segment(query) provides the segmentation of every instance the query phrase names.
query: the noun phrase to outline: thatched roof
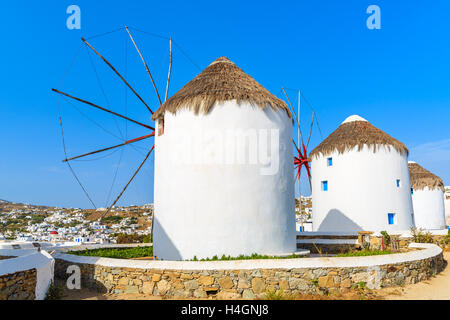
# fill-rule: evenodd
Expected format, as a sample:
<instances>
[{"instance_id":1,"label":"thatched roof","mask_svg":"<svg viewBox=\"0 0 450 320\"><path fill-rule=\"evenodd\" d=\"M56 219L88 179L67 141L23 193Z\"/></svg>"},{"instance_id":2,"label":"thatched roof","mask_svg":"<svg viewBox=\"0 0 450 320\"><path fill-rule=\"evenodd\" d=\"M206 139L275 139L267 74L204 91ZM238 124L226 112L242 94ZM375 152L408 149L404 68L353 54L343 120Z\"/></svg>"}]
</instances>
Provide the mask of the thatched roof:
<instances>
[{"instance_id":1,"label":"thatched roof","mask_svg":"<svg viewBox=\"0 0 450 320\"><path fill-rule=\"evenodd\" d=\"M421 190L428 186L428 190L441 189L444 193L444 185L443 180L439 177L433 174L415 162L410 161L408 164L410 176L410 181L411 187L415 190Z\"/></svg>"},{"instance_id":2,"label":"thatched roof","mask_svg":"<svg viewBox=\"0 0 450 320\"><path fill-rule=\"evenodd\" d=\"M232 62L227 57L220 57L209 65L209 66L184 86L161 106L152 116L153 121L162 116L166 110L175 114L177 110L184 108L190 109L196 114L207 114L212 108L213 104L231 100L236 100L238 104L242 102L248 102L264 110L268 105L274 109L284 109L290 118L291 116L289 109L285 102L273 95L250 76Z\"/></svg>"},{"instance_id":3,"label":"thatched roof","mask_svg":"<svg viewBox=\"0 0 450 320\"><path fill-rule=\"evenodd\" d=\"M320 155L326 156L336 151L339 153L343 153L357 147L360 152L365 144L370 148L372 148L375 153L380 146L385 146L390 149L392 147L400 153L409 153L409 151L405 145L374 126L364 119L358 116L352 116L348 118L332 133L310 153L310 157L316 157Z\"/></svg>"}]
</instances>

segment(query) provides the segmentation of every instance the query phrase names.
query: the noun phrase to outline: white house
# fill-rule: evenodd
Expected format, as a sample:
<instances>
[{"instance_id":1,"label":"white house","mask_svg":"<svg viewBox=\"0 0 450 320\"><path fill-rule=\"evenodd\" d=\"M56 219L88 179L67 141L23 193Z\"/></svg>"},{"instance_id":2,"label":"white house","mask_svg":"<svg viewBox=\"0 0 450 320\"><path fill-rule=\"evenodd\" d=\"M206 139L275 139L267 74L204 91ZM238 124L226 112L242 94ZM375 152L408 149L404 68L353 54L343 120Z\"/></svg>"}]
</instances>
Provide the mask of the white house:
<instances>
[{"instance_id":1,"label":"white house","mask_svg":"<svg viewBox=\"0 0 450 320\"><path fill-rule=\"evenodd\" d=\"M162 259L175 260L211 257L215 255L266 254L289 253L296 250L295 237L294 192L292 141L292 117L286 104L268 91L228 59L221 56L163 104L151 118L156 121L154 197L154 254Z\"/></svg>"},{"instance_id":2,"label":"white house","mask_svg":"<svg viewBox=\"0 0 450 320\"><path fill-rule=\"evenodd\" d=\"M405 145L377 128L361 117L355 115L349 117L329 136L311 152L312 185L313 227L314 231L335 232L382 231L392 232L409 230L413 225L413 215L408 166L408 150Z\"/></svg>"},{"instance_id":3,"label":"white house","mask_svg":"<svg viewBox=\"0 0 450 320\"><path fill-rule=\"evenodd\" d=\"M73 240L74 242L82 244L80 243L90 243L91 241L90 237L80 236L76 237L74 237Z\"/></svg>"},{"instance_id":4,"label":"white house","mask_svg":"<svg viewBox=\"0 0 450 320\"><path fill-rule=\"evenodd\" d=\"M414 220L416 228L420 228L429 230L438 229L444 229L446 225L445 216L444 193L444 185L442 179L425 169L415 162L411 161L408 164L409 166L411 189L414 213Z\"/></svg>"}]
</instances>

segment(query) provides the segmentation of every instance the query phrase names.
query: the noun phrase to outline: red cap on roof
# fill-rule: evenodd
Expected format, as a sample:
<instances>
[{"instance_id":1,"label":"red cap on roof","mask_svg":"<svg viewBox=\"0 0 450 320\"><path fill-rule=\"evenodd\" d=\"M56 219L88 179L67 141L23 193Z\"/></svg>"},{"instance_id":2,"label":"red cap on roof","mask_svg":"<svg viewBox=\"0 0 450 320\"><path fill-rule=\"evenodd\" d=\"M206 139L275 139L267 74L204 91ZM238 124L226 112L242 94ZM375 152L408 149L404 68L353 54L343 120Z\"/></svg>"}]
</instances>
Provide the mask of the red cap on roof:
<instances>
[{"instance_id":1,"label":"red cap on roof","mask_svg":"<svg viewBox=\"0 0 450 320\"><path fill-rule=\"evenodd\" d=\"M56 234L58 234L58 232L56 231L51 231L50 233L51 235Z\"/></svg>"}]
</instances>

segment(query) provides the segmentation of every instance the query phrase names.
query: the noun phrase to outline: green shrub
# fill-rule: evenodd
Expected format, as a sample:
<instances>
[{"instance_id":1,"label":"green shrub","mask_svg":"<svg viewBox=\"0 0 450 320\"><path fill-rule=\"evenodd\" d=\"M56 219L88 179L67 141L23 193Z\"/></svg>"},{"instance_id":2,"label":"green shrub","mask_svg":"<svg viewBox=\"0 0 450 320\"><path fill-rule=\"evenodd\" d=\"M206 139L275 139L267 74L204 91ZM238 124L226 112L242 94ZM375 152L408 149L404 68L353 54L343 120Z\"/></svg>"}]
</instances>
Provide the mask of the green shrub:
<instances>
[{"instance_id":1,"label":"green shrub","mask_svg":"<svg viewBox=\"0 0 450 320\"><path fill-rule=\"evenodd\" d=\"M384 242L385 246L389 246L391 241L390 235L386 232L388 231L381 231L380 233L382 234L384 238Z\"/></svg>"},{"instance_id":2,"label":"green shrub","mask_svg":"<svg viewBox=\"0 0 450 320\"><path fill-rule=\"evenodd\" d=\"M348 257L361 256L365 256L380 255L393 254L394 252L390 250L369 250L363 249L365 250L355 251L351 251L344 253L337 254L337 257Z\"/></svg>"},{"instance_id":3,"label":"green shrub","mask_svg":"<svg viewBox=\"0 0 450 320\"><path fill-rule=\"evenodd\" d=\"M234 257L222 255L220 258L216 255L210 258L208 258L198 259L195 255L194 258L190 260L192 261L210 261L237 260L244 260L265 259L287 259L298 258L302 258L302 256L293 254L288 256L276 256L262 255L254 253L250 255L241 255Z\"/></svg>"},{"instance_id":4,"label":"green shrub","mask_svg":"<svg viewBox=\"0 0 450 320\"><path fill-rule=\"evenodd\" d=\"M151 236L149 235L144 235L143 237L143 241L141 242L146 243L150 243L151 241Z\"/></svg>"},{"instance_id":5,"label":"green shrub","mask_svg":"<svg viewBox=\"0 0 450 320\"><path fill-rule=\"evenodd\" d=\"M276 291L278 290L272 289L274 290L266 290L264 294L264 299L267 300L293 300L294 298L295 297L291 294L282 293L284 292L281 290Z\"/></svg>"},{"instance_id":6,"label":"green shrub","mask_svg":"<svg viewBox=\"0 0 450 320\"><path fill-rule=\"evenodd\" d=\"M52 280L46 294L45 300L60 300L63 296L64 289L63 286L57 285L56 286Z\"/></svg>"},{"instance_id":7,"label":"green shrub","mask_svg":"<svg viewBox=\"0 0 450 320\"><path fill-rule=\"evenodd\" d=\"M125 234L121 233L117 236L116 241L116 243L120 244L139 243L143 243L144 241L144 235L132 234Z\"/></svg>"},{"instance_id":8,"label":"green shrub","mask_svg":"<svg viewBox=\"0 0 450 320\"><path fill-rule=\"evenodd\" d=\"M130 259L142 257L146 257L153 256L153 250L152 246L148 246L144 247L120 248L112 248L92 249L90 250L88 249L76 251L70 251L67 253L71 254L85 256L90 256L111 258L126 259Z\"/></svg>"},{"instance_id":9,"label":"green shrub","mask_svg":"<svg viewBox=\"0 0 450 320\"><path fill-rule=\"evenodd\" d=\"M418 243L433 243L433 237L431 233L429 232L424 232L424 230L420 228L419 229L413 228L411 228L411 232L413 237L413 242Z\"/></svg>"},{"instance_id":10,"label":"green shrub","mask_svg":"<svg viewBox=\"0 0 450 320\"><path fill-rule=\"evenodd\" d=\"M108 216L103 218L102 221L102 222L111 223L118 223L124 218L120 216L111 215L113 216Z\"/></svg>"}]
</instances>

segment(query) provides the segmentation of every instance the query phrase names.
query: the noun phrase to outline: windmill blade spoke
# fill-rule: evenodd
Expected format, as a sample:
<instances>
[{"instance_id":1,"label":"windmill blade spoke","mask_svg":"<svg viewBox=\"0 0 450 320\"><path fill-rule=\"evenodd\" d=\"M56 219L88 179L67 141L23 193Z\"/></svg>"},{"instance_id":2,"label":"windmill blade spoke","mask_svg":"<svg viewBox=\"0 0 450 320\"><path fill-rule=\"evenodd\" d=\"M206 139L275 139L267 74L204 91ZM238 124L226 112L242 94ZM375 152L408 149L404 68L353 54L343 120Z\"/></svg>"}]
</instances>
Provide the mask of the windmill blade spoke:
<instances>
[{"instance_id":1,"label":"windmill blade spoke","mask_svg":"<svg viewBox=\"0 0 450 320\"><path fill-rule=\"evenodd\" d=\"M169 43L169 53L170 59L168 75L167 83L166 87L165 98L164 102L167 101L169 86L171 74L172 62L172 38L170 38Z\"/></svg>"},{"instance_id":2,"label":"windmill blade spoke","mask_svg":"<svg viewBox=\"0 0 450 320\"><path fill-rule=\"evenodd\" d=\"M131 86L119 72L94 48L82 37L81 36L81 40L92 50L112 69L119 77L130 89L136 96L146 107L151 113L152 115L153 113L153 112L150 108L140 96Z\"/></svg>"},{"instance_id":3,"label":"windmill blade spoke","mask_svg":"<svg viewBox=\"0 0 450 320\"><path fill-rule=\"evenodd\" d=\"M102 107L95 104L91 102L73 96L69 94L56 89L52 88L52 91L78 101L94 107L122 118L129 121L147 128L153 131L155 130L154 128L148 125L139 122L122 115Z\"/></svg>"},{"instance_id":4,"label":"windmill blade spoke","mask_svg":"<svg viewBox=\"0 0 450 320\"><path fill-rule=\"evenodd\" d=\"M313 110L312 114L312 118L310 128L310 130L307 142L306 148L308 148L312 132L313 127L314 119L315 112Z\"/></svg>"},{"instance_id":5,"label":"windmill blade spoke","mask_svg":"<svg viewBox=\"0 0 450 320\"><path fill-rule=\"evenodd\" d=\"M156 92L160 105L162 104L158 89L157 88L148 66L137 45L129 30L127 26L125 26L125 28L133 43L143 63L150 78ZM154 113L150 110L152 114Z\"/></svg>"},{"instance_id":6,"label":"windmill blade spoke","mask_svg":"<svg viewBox=\"0 0 450 320\"><path fill-rule=\"evenodd\" d=\"M303 144L303 140L299 120L295 111L292 106L291 102L284 88L282 88L282 90L284 93L288 101L289 107L290 105L291 110L294 115L299 131L299 132L301 139L301 140Z\"/></svg>"},{"instance_id":7,"label":"windmill blade spoke","mask_svg":"<svg viewBox=\"0 0 450 320\"><path fill-rule=\"evenodd\" d=\"M109 147L94 151L80 155L73 157L64 159L62 162L66 162L69 161L83 157L102 152L106 151L123 146L127 145L128 144L143 140L148 138L154 136L154 132L150 134L130 140L124 142L124 143Z\"/></svg>"},{"instance_id":8,"label":"windmill blade spoke","mask_svg":"<svg viewBox=\"0 0 450 320\"><path fill-rule=\"evenodd\" d=\"M297 151L298 150L300 149L298 148L296 143L294 139L293 138L293 143Z\"/></svg>"},{"instance_id":9,"label":"windmill blade spoke","mask_svg":"<svg viewBox=\"0 0 450 320\"><path fill-rule=\"evenodd\" d=\"M141 163L128 182L117 197L111 205L107 210L99 219L100 220L106 215L108 214L111 209L117 202L121 197L129 185L135 177L142 167L150 155L153 150L155 146L154 144L151 149L149 151L146 156Z\"/></svg>"}]
</instances>

